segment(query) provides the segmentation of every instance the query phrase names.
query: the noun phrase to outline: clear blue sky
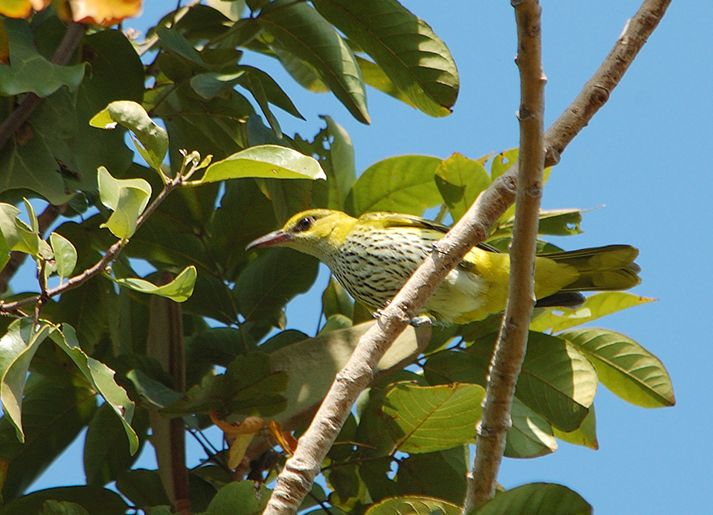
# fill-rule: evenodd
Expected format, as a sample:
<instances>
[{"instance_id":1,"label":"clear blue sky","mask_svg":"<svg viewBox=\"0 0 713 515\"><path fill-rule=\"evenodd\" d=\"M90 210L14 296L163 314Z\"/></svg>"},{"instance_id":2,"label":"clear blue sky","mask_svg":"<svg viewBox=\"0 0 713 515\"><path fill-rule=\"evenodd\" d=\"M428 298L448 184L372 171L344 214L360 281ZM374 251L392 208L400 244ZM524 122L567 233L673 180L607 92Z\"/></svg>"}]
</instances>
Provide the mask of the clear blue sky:
<instances>
[{"instance_id":1,"label":"clear blue sky","mask_svg":"<svg viewBox=\"0 0 713 515\"><path fill-rule=\"evenodd\" d=\"M544 207L598 208L585 216L583 235L562 242L569 248L624 242L640 247L643 283L635 292L660 300L606 319L602 324L633 337L663 360L673 378L678 404L675 408L648 410L628 405L600 387L596 400L600 450L592 451L562 443L555 455L531 460L506 460L499 481L507 487L533 481L561 482L580 492L600 514L641 515L708 512L713 489L712 456L705 443L710 438L711 402L706 386L712 373L713 349L709 319L713 284L713 241L711 237L713 177L708 159L712 154L713 81L708 30L713 24L713 3L685 1L676 2L603 110L568 148L545 190ZM308 120L302 123L282 116L283 129L311 136L321 124L318 114L329 114L349 131L354 143L359 171L387 156L415 153L445 157L456 151L474 157L517 145L518 128L514 114L518 105L517 70L512 61L515 53L514 18L509 2L458 0L440 3L424 0L405 1L405 5L431 24L452 50L460 71L461 91L453 116L435 120L370 89L368 102L373 122L369 127L356 123L333 97L305 92L269 61L251 56L247 60L267 67L287 91ZM640 2L636 1L570 2L543 2L544 67L549 80L546 89L546 126L566 107L603 58ZM33 489L83 481L80 444L76 442L59 463L44 475ZM319 293L315 291L291 305L287 322L307 319L304 329L313 333ZM176 2L150 2L143 19L128 24L143 28Z\"/></svg>"}]
</instances>

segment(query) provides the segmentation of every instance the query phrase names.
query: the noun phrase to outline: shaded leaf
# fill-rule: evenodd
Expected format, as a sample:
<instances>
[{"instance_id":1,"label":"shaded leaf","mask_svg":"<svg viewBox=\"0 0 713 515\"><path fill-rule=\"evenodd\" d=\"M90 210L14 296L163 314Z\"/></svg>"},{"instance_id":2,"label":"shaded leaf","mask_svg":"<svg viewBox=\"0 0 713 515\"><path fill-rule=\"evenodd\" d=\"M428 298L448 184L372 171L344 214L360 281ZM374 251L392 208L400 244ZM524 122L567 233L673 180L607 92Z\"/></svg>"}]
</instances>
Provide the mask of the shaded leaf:
<instances>
[{"instance_id":1,"label":"shaded leaf","mask_svg":"<svg viewBox=\"0 0 713 515\"><path fill-rule=\"evenodd\" d=\"M508 430L505 451L505 456L513 458L530 458L542 456L554 452L557 448L557 444L553 434L553 429L547 420L514 396L511 411L512 427Z\"/></svg>"},{"instance_id":2,"label":"shaded leaf","mask_svg":"<svg viewBox=\"0 0 713 515\"><path fill-rule=\"evenodd\" d=\"M41 490L17 499L3 507L3 515L26 515L32 513L40 513L44 504L49 500L71 502L79 505L93 515L114 515L125 512L129 507L118 494L107 489L95 486L70 486Z\"/></svg>"},{"instance_id":3,"label":"shaded leaf","mask_svg":"<svg viewBox=\"0 0 713 515\"><path fill-rule=\"evenodd\" d=\"M482 415L481 405L485 391L481 386L472 384L457 384L433 386L418 386L408 383L396 383L387 392L382 409L384 413L392 418L394 423L390 428L397 439L396 448L403 452L420 453L437 451L472 442L475 436L475 425Z\"/></svg>"},{"instance_id":4,"label":"shaded leaf","mask_svg":"<svg viewBox=\"0 0 713 515\"><path fill-rule=\"evenodd\" d=\"M353 54L348 46L331 24L309 5L305 3L296 3L289 0L282 0L271 4L260 13L258 20L261 26L274 38L275 42L282 50L311 65L310 71L315 72L356 119L364 123L370 122L366 104L366 97L359 67Z\"/></svg>"},{"instance_id":5,"label":"shaded leaf","mask_svg":"<svg viewBox=\"0 0 713 515\"><path fill-rule=\"evenodd\" d=\"M466 446L459 446L452 449L431 453L413 454L399 462L396 478L397 491L401 495L419 495L432 497L455 503L462 503L466 490L466 478L468 470L469 453Z\"/></svg>"},{"instance_id":6,"label":"shaded leaf","mask_svg":"<svg viewBox=\"0 0 713 515\"><path fill-rule=\"evenodd\" d=\"M662 407L675 405L675 400L672 383L667 371L659 359L633 340L622 334L603 329L581 329L566 332L560 335L585 355L595 367L600 381L615 394L630 403L644 407Z\"/></svg>"},{"instance_id":7,"label":"shaded leaf","mask_svg":"<svg viewBox=\"0 0 713 515\"><path fill-rule=\"evenodd\" d=\"M592 507L578 494L565 486L549 483L530 483L498 494L491 500L475 511L473 515L508 515L520 513L526 513L530 515L583 515L592 513Z\"/></svg>"},{"instance_id":8,"label":"shaded leaf","mask_svg":"<svg viewBox=\"0 0 713 515\"><path fill-rule=\"evenodd\" d=\"M61 235L55 232L50 235L50 242L54 255L56 271L60 278L70 277L77 263L77 253L76 249L72 243Z\"/></svg>"},{"instance_id":9,"label":"shaded leaf","mask_svg":"<svg viewBox=\"0 0 713 515\"><path fill-rule=\"evenodd\" d=\"M554 428L553 431L555 436L559 439L575 445L583 446L592 449L597 450L599 445L596 433L596 419L594 405L590 406L588 414L582 422L579 428L570 432L564 432Z\"/></svg>"},{"instance_id":10,"label":"shaded leaf","mask_svg":"<svg viewBox=\"0 0 713 515\"><path fill-rule=\"evenodd\" d=\"M57 329L52 332L51 337L56 344L69 356L86 379L102 396L120 419L129 442L129 448L132 455L136 453L139 445L138 436L131 426L134 410L134 404L128 397L125 390L117 384L114 378L115 372L103 363L89 356L82 350L76 337L76 333L73 327L66 323L61 325L61 330Z\"/></svg>"},{"instance_id":11,"label":"shaded leaf","mask_svg":"<svg viewBox=\"0 0 713 515\"><path fill-rule=\"evenodd\" d=\"M223 515L227 513L238 513L242 515L260 515L265 507L270 496L271 492L268 488L261 484L257 491L254 482L250 481L234 481L220 488L206 510L206 515Z\"/></svg>"},{"instance_id":12,"label":"shaded leaf","mask_svg":"<svg viewBox=\"0 0 713 515\"><path fill-rule=\"evenodd\" d=\"M434 174L442 159L429 156L408 155L388 158L372 165L360 176L350 191L345 203L348 212L352 215L359 215L371 211L388 211L419 215L426 209L441 203L441 197L434 181Z\"/></svg>"},{"instance_id":13,"label":"shaded leaf","mask_svg":"<svg viewBox=\"0 0 713 515\"><path fill-rule=\"evenodd\" d=\"M458 76L455 62L446 45L438 38L429 25L417 17L395 0L363 0L357 3L346 0L314 0L314 5L320 13L369 54L380 66L399 90L403 92L418 109L432 116L446 116L450 113L458 94Z\"/></svg>"},{"instance_id":14,"label":"shaded leaf","mask_svg":"<svg viewBox=\"0 0 713 515\"><path fill-rule=\"evenodd\" d=\"M189 266L179 273L173 280L166 284L158 286L146 280L138 278L124 278L114 279L114 282L121 286L147 294L156 295L170 299L176 302L184 302L192 295L197 276L197 272L195 266Z\"/></svg>"},{"instance_id":15,"label":"shaded leaf","mask_svg":"<svg viewBox=\"0 0 713 515\"><path fill-rule=\"evenodd\" d=\"M79 504L67 501L48 500L43 503L40 515L90 515L86 509Z\"/></svg>"}]
</instances>

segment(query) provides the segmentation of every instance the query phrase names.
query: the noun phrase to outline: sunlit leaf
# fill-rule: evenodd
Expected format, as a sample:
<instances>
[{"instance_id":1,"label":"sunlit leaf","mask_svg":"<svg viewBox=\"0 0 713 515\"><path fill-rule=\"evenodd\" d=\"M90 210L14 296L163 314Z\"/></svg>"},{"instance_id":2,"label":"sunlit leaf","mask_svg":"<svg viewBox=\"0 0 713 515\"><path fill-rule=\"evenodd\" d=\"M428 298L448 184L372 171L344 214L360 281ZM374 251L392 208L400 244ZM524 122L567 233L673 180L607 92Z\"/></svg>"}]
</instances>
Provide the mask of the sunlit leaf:
<instances>
[{"instance_id":1,"label":"sunlit leaf","mask_svg":"<svg viewBox=\"0 0 713 515\"><path fill-rule=\"evenodd\" d=\"M317 161L294 150L276 145L259 145L236 153L223 160L214 162L209 166L200 181L194 181L188 184L203 184L225 180L250 177L261 178L296 179L326 179L326 175Z\"/></svg>"},{"instance_id":2,"label":"sunlit leaf","mask_svg":"<svg viewBox=\"0 0 713 515\"><path fill-rule=\"evenodd\" d=\"M353 215L359 215L371 211L388 211L419 215L426 209L441 203L441 197L434 181L434 174L442 159L429 156L408 155L388 158L372 165L361 175L353 186L345 202L348 211Z\"/></svg>"},{"instance_id":3,"label":"sunlit leaf","mask_svg":"<svg viewBox=\"0 0 713 515\"><path fill-rule=\"evenodd\" d=\"M365 515L393 515L397 514L420 515L460 515L462 510L459 506L439 499L417 496L404 496L384 499L378 503L373 505L366 511Z\"/></svg>"},{"instance_id":4,"label":"sunlit leaf","mask_svg":"<svg viewBox=\"0 0 713 515\"><path fill-rule=\"evenodd\" d=\"M442 197L455 221L459 220L471 206L480 193L490 185L490 179L484 166L479 161L470 159L458 153L454 154L440 163L435 172L435 180Z\"/></svg>"},{"instance_id":5,"label":"sunlit leaf","mask_svg":"<svg viewBox=\"0 0 713 515\"><path fill-rule=\"evenodd\" d=\"M35 256L39 256L41 245L39 235L18 218L19 213L19 209L10 204L0 203L0 269L4 267L8 260L10 251L20 251Z\"/></svg>"},{"instance_id":6,"label":"sunlit leaf","mask_svg":"<svg viewBox=\"0 0 713 515\"><path fill-rule=\"evenodd\" d=\"M261 484L257 490L253 481L233 481L219 489L208 506L205 515L223 515L229 513L233 513L243 515L260 515L263 511L270 497L271 491Z\"/></svg>"},{"instance_id":7,"label":"sunlit leaf","mask_svg":"<svg viewBox=\"0 0 713 515\"><path fill-rule=\"evenodd\" d=\"M599 448L599 445L596 433L596 419L594 405L590 406L588 414L582 422L579 428L570 432L565 432L554 428L553 431L555 436L559 439L572 444L586 447L595 450Z\"/></svg>"},{"instance_id":8,"label":"sunlit leaf","mask_svg":"<svg viewBox=\"0 0 713 515\"><path fill-rule=\"evenodd\" d=\"M600 381L615 394L630 403L644 407L662 407L675 405L675 400L672 383L667 371L659 359L630 338L622 334L603 329L581 329L564 332L560 335L585 355L595 367Z\"/></svg>"},{"instance_id":9,"label":"sunlit leaf","mask_svg":"<svg viewBox=\"0 0 713 515\"><path fill-rule=\"evenodd\" d=\"M50 326L43 324L36 328L32 319L24 318L11 323L6 334L0 338L0 398L4 412L15 428L18 439L23 443L25 438L22 426L21 416L22 410L23 394L28 375L27 373L32 359L41 343L49 336Z\"/></svg>"},{"instance_id":10,"label":"sunlit leaf","mask_svg":"<svg viewBox=\"0 0 713 515\"><path fill-rule=\"evenodd\" d=\"M76 336L74 328L68 324L62 324L61 329L52 330L51 338L72 360L88 382L101 394L104 399L112 408L115 414L120 418L129 442L130 453L135 454L139 446L138 436L131 426L135 404L128 397L125 390L117 384L114 378L115 372L103 363L87 355L81 348Z\"/></svg>"},{"instance_id":11,"label":"sunlit leaf","mask_svg":"<svg viewBox=\"0 0 713 515\"><path fill-rule=\"evenodd\" d=\"M576 308L549 308L541 310L542 312L534 316L530 326L530 330L539 331L549 330L556 332L586 323L619 311L654 301L653 298L640 296L626 292L601 292L587 297L585 303Z\"/></svg>"},{"instance_id":12,"label":"sunlit leaf","mask_svg":"<svg viewBox=\"0 0 713 515\"><path fill-rule=\"evenodd\" d=\"M141 105L132 101L113 101L107 107L95 115L89 122L91 126L104 129L113 129L118 124L130 130L135 136L134 142L140 154L153 169L160 170L168 148L168 137L166 131L152 120Z\"/></svg>"},{"instance_id":13,"label":"sunlit leaf","mask_svg":"<svg viewBox=\"0 0 713 515\"><path fill-rule=\"evenodd\" d=\"M184 302L192 296L197 276L196 266L189 266L179 273L173 280L166 284L162 285L156 285L146 280L138 278L124 278L114 279L114 281L121 286L143 293L165 297L178 302Z\"/></svg>"},{"instance_id":14,"label":"sunlit leaf","mask_svg":"<svg viewBox=\"0 0 713 515\"><path fill-rule=\"evenodd\" d=\"M50 235L50 242L54 254L56 273L62 278L69 277L73 272L77 262L77 253L76 249L72 243L61 235L55 232Z\"/></svg>"},{"instance_id":15,"label":"sunlit leaf","mask_svg":"<svg viewBox=\"0 0 713 515\"><path fill-rule=\"evenodd\" d=\"M403 452L416 453L431 452L446 449L474 441L475 433L474 428L482 413L481 405L485 392L481 386L470 384L455 384L423 387L407 383L396 383L387 392L383 407L383 413L394 421L391 427L397 440L396 447Z\"/></svg>"},{"instance_id":16,"label":"sunlit leaf","mask_svg":"<svg viewBox=\"0 0 713 515\"><path fill-rule=\"evenodd\" d=\"M508 430L505 451L505 456L513 458L531 458L553 453L557 448L557 444L553 434L553 428L546 419L531 409L515 396L511 410L512 427Z\"/></svg>"},{"instance_id":17,"label":"sunlit leaf","mask_svg":"<svg viewBox=\"0 0 713 515\"><path fill-rule=\"evenodd\" d=\"M100 167L98 173L98 184L101 201L105 206L114 212L102 227L106 227L117 237L122 239L131 237L135 232L138 218L145 209L151 195L151 186L144 179L114 179L105 167Z\"/></svg>"}]
</instances>

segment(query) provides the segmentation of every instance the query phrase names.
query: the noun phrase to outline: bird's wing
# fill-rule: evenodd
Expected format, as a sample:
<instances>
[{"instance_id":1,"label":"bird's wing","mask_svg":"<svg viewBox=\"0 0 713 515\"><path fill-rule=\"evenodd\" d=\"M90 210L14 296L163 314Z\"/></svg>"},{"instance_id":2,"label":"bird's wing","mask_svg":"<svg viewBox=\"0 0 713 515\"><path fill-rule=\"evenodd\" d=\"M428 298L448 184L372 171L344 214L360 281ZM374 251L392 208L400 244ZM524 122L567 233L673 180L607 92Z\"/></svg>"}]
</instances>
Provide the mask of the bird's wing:
<instances>
[{"instance_id":1,"label":"bird's wing","mask_svg":"<svg viewBox=\"0 0 713 515\"><path fill-rule=\"evenodd\" d=\"M409 227L433 230L445 234L450 230L450 227L444 225L437 222L425 219L421 217L406 214L386 212L370 212L360 216L359 220L365 222L374 222L383 227ZM486 243L479 243L476 247L489 252L500 253L500 250Z\"/></svg>"}]
</instances>

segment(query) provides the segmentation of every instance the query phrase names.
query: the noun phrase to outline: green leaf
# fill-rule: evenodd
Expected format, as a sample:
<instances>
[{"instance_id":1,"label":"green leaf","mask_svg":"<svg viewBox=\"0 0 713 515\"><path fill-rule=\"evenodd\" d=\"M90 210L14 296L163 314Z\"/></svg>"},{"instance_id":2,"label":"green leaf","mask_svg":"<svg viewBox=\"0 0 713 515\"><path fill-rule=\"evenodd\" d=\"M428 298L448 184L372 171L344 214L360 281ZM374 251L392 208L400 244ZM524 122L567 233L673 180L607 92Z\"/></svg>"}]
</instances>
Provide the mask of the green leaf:
<instances>
[{"instance_id":1,"label":"green leaf","mask_svg":"<svg viewBox=\"0 0 713 515\"><path fill-rule=\"evenodd\" d=\"M418 109L432 116L444 116L449 115L457 97L459 83L455 61L444 43L438 38L429 25L417 17L395 0L363 0L357 3L347 0L314 0L314 5L321 14L343 32L350 40L354 41L368 53L384 71L399 90L405 93Z\"/></svg>"},{"instance_id":2,"label":"green leaf","mask_svg":"<svg viewBox=\"0 0 713 515\"><path fill-rule=\"evenodd\" d=\"M220 488L208 506L205 515L223 515L229 513L233 513L243 515L260 515L264 509L270 497L271 491L262 484L257 490L253 481L234 481Z\"/></svg>"},{"instance_id":3,"label":"green leaf","mask_svg":"<svg viewBox=\"0 0 713 515\"><path fill-rule=\"evenodd\" d=\"M43 323L35 330L33 319L25 318L11 323L6 334L0 338L0 398L5 415L15 428L18 440L24 443L25 437L22 426L22 412L23 394L28 375L30 363L40 344L48 337L51 327Z\"/></svg>"},{"instance_id":4,"label":"green leaf","mask_svg":"<svg viewBox=\"0 0 713 515\"><path fill-rule=\"evenodd\" d=\"M582 422L579 428L570 432L564 432L555 428L553 429L554 435L559 439L572 444L586 447L592 449L597 450L599 445L596 433L596 419L594 405L589 408L588 414Z\"/></svg>"},{"instance_id":5,"label":"green leaf","mask_svg":"<svg viewBox=\"0 0 713 515\"><path fill-rule=\"evenodd\" d=\"M49 499L43 503L40 515L90 515L88 511L79 504L67 501L58 501Z\"/></svg>"},{"instance_id":6,"label":"green leaf","mask_svg":"<svg viewBox=\"0 0 713 515\"><path fill-rule=\"evenodd\" d=\"M306 292L310 288L317 276L317 262L314 258L290 249L272 249L268 252L262 253L253 261L248 264L238 278L235 288L236 296L240 310L247 320L265 320L272 324L279 326L280 315L286 303L297 294Z\"/></svg>"},{"instance_id":7,"label":"green leaf","mask_svg":"<svg viewBox=\"0 0 713 515\"><path fill-rule=\"evenodd\" d=\"M56 271L60 278L65 278L70 276L74 270L77 262L77 253L76 249L72 243L61 235L55 232L50 235L50 243L54 254Z\"/></svg>"},{"instance_id":8,"label":"green leaf","mask_svg":"<svg viewBox=\"0 0 713 515\"><path fill-rule=\"evenodd\" d=\"M157 470L133 469L135 470L127 470L120 474L116 482L117 489L136 506L143 508L160 505L169 504L170 500L166 494Z\"/></svg>"},{"instance_id":9,"label":"green leaf","mask_svg":"<svg viewBox=\"0 0 713 515\"><path fill-rule=\"evenodd\" d=\"M435 182L450 212L454 222L459 220L471 206L480 193L488 187L491 181L485 168L480 161L470 159L458 153L454 154L441 162L436 170Z\"/></svg>"},{"instance_id":10,"label":"green leaf","mask_svg":"<svg viewBox=\"0 0 713 515\"><path fill-rule=\"evenodd\" d=\"M633 340L622 334L603 329L582 329L564 332L560 336L573 345L589 359L596 369L600 381L615 394L630 403L644 407L657 407L674 406L675 400L672 383L667 371L659 359Z\"/></svg>"},{"instance_id":11,"label":"green leaf","mask_svg":"<svg viewBox=\"0 0 713 515\"><path fill-rule=\"evenodd\" d=\"M107 489L94 486L72 486L66 487L52 488L38 491L17 499L3 507L3 515L25 515L33 513L42 513L42 507L48 500L65 501L78 504L93 515L114 515L125 512L129 507L118 494Z\"/></svg>"},{"instance_id":12,"label":"green leaf","mask_svg":"<svg viewBox=\"0 0 713 515\"><path fill-rule=\"evenodd\" d=\"M39 256L42 248L40 236L18 218L19 213L19 209L10 204L0 203L0 269L4 267L8 260L10 251L17 251L29 254L35 257Z\"/></svg>"},{"instance_id":13,"label":"green leaf","mask_svg":"<svg viewBox=\"0 0 713 515\"><path fill-rule=\"evenodd\" d=\"M331 331L313 338L308 338L270 353L271 369L285 371L290 379L284 394L287 400L287 408L273 418L281 423L312 408L321 401L331 385L337 372L345 365L356 347L360 337L375 323L371 321L348 328ZM413 327L408 327L395 341L378 364L376 372L392 371L401 367L409 360L414 358L426 342L419 342Z\"/></svg>"},{"instance_id":14,"label":"green leaf","mask_svg":"<svg viewBox=\"0 0 713 515\"><path fill-rule=\"evenodd\" d=\"M424 495L456 503L461 503L465 495L466 489L466 480L470 458L467 446L459 446L451 449L432 453L412 454L408 458L400 460L397 473L395 477L397 492L402 495Z\"/></svg>"},{"instance_id":15,"label":"green leaf","mask_svg":"<svg viewBox=\"0 0 713 515\"><path fill-rule=\"evenodd\" d=\"M8 502L23 492L64 451L91 419L96 409L96 394L84 384L78 385L71 382L77 378L69 374L45 376L32 372L25 388L22 412L23 426L26 436L26 443L20 443L17 439L15 430L7 416L0 419L0 463L4 472L1 481L4 500ZM19 511L14 513L36 513L32 510ZM8 505L4 505L2 513L7 513Z\"/></svg>"},{"instance_id":16,"label":"green leaf","mask_svg":"<svg viewBox=\"0 0 713 515\"><path fill-rule=\"evenodd\" d=\"M475 511L472 515L511 515L516 514L541 515L587 515L592 513L592 507L578 494L565 486L549 483L530 483L498 494L491 500Z\"/></svg>"},{"instance_id":17,"label":"green leaf","mask_svg":"<svg viewBox=\"0 0 713 515\"><path fill-rule=\"evenodd\" d=\"M116 127L117 123L130 130L135 136L134 143L139 153L153 169L160 171L163 161L168 149L168 137L166 131L155 123L148 115L142 106L134 101L123 100L112 102L104 109L95 115L89 122L91 126L104 129L112 129Z\"/></svg>"},{"instance_id":18,"label":"green leaf","mask_svg":"<svg viewBox=\"0 0 713 515\"><path fill-rule=\"evenodd\" d=\"M124 278L114 279L115 283L123 287L146 294L156 295L168 298L176 302L184 302L192 296L197 276L196 266L188 266L176 276L173 280L166 284L158 286L146 280L138 278Z\"/></svg>"},{"instance_id":19,"label":"green leaf","mask_svg":"<svg viewBox=\"0 0 713 515\"><path fill-rule=\"evenodd\" d=\"M117 417L112 407L105 403L100 406L89 424L84 444L83 461L86 483L100 486L115 480L120 472L128 469L138 457L138 453L131 456L128 442L124 435L124 427Z\"/></svg>"},{"instance_id":20,"label":"green leaf","mask_svg":"<svg viewBox=\"0 0 713 515\"><path fill-rule=\"evenodd\" d=\"M289 52L278 47L274 47L272 50L285 69L295 81L306 89L312 92L319 93L329 92L330 88L321 79L318 71L313 65Z\"/></svg>"},{"instance_id":21,"label":"green leaf","mask_svg":"<svg viewBox=\"0 0 713 515\"><path fill-rule=\"evenodd\" d=\"M377 64L358 55L356 57L365 83L374 88L406 104L418 109L417 105L410 99L404 91L398 89L381 67Z\"/></svg>"},{"instance_id":22,"label":"green leaf","mask_svg":"<svg viewBox=\"0 0 713 515\"><path fill-rule=\"evenodd\" d=\"M103 363L89 356L82 350L76 337L76 333L73 327L65 323L50 335L53 340L72 360L88 382L98 391L120 419L129 442L129 450L132 455L137 452L139 445L138 436L131 426L134 410L134 404L128 397L125 390L117 384L114 378L115 372Z\"/></svg>"},{"instance_id":23,"label":"green leaf","mask_svg":"<svg viewBox=\"0 0 713 515\"><path fill-rule=\"evenodd\" d=\"M296 3L289 0L282 0L271 4L260 13L258 20L261 26L274 38L275 46L309 64L311 68L358 121L365 123L370 122L366 104L366 96L360 70L352 51L330 23L309 5L301 2Z\"/></svg>"},{"instance_id":24,"label":"green leaf","mask_svg":"<svg viewBox=\"0 0 713 515\"><path fill-rule=\"evenodd\" d=\"M152 407L159 408L163 408L177 402L181 399L182 395L178 392L151 378L141 370L133 369L126 373L127 379L131 381L138 395Z\"/></svg>"},{"instance_id":25,"label":"green leaf","mask_svg":"<svg viewBox=\"0 0 713 515\"><path fill-rule=\"evenodd\" d=\"M527 351L517 386L516 393L517 397L530 407L542 415L557 428L566 431L571 431L579 427L593 401L597 385L597 375L588 360L572 346L567 344L563 339L539 333L529 332Z\"/></svg>"},{"instance_id":26,"label":"green leaf","mask_svg":"<svg viewBox=\"0 0 713 515\"><path fill-rule=\"evenodd\" d=\"M505 456L513 458L530 458L542 456L554 452L557 448L557 444L553 434L553 429L547 420L514 396L511 411L512 427L508 430L505 451Z\"/></svg>"},{"instance_id":27,"label":"green leaf","mask_svg":"<svg viewBox=\"0 0 713 515\"><path fill-rule=\"evenodd\" d=\"M586 323L619 311L654 301L655 299L636 295L626 292L599 292L586 298L585 303L576 308L551 308L543 309L541 313L535 315L530 326L531 330L540 332L548 330L556 332Z\"/></svg>"},{"instance_id":28,"label":"green leaf","mask_svg":"<svg viewBox=\"0 0 713 515\"><path fill-rule=\"evenodd\" d=\"M385 499L373 505L366 511L365 515L393 515L397 514L420 515L461 515L462 509L458 506L442 500L421 496L404 496Z\"/></svg>"},{"instance_id":29,"label":"green leaf","mask_svg":"<svg viewBox=\"0 0 713 515\"><path fill-rule=\"evenodd\" d=\"M353 303L343 286L332 277L331 277L328 285L325 289L322 295L322 307L324 316L328 319L334 315L343 315L351 319L354 308Z\"/></svg>"},{"instance_id":30,"label":"green leaf","mask_svg":"<svg viewBox=\"0 0 713 515\"><path fill-rule=\"evenodd\" d=\"M33 37L28 21L5 18L3 20L9 43L9 59L10 65L0 65L0 96L12 96L28 92L32 92L41 97L46 97L65 86L73 90L77 88L81 82L84 75L85 67L84 63L71 66L63 66L52 63L39 54L33 42Z\"/></svg>"},{"instance_id":31,"label":"green leaf","mask_svg":"<svg viewBox=\"0 0 713 515\"><path fill-rule=\"evenodd\" d=\"M151 195L151 185L143 179L116 179L110 175L107 169L102 166L98 171L98 185L100 197L103 204L113 212L109 219L100 227L106 227L119 239L130 238L135 232L137 219L145 209Z\"/></svg>"},{"instance_id":32,"label":"green leaf","mask_svg":"<svg viewBox=\"0 0 713 515\"><path fill-rule=\"evenodd\" d=\"M491 180L493 181L511 169L512 167L517 161L519 153L519 148L514 148L499 153L493 156L491 163Z\"/></svg>"},{"instance_id":33,"label":"green leaf","mask_svg":"<svg viewBox=\"0 0 713 515\"><path fill-rule=\"evenodd\" d=\"M415 453L422 453L448 449L460 445L472 442L475 436L475 425L480 419L482 412L481 404L486 391L480 386L472 384L456 384L433 386L417 386L410 383L396 383L387 391L382 411L394 421L389 427L396 440L396 448L402 452Z\"/></svg>"},{"instance_id":34,"label":"green leaf","mask_svg":"<svg viewBox=\"0 0 713 515\"><path fill-rule=\"evenodd\" d=\"M208 167L202 178L198 181L192 181L186 184L195 185L247 177L289 179L326 179L326 175L315 159L288 148L276 145L258 145L236 153L223 160L214 162Z\"/></svg>"},{"instance_id":35,"label":"green leaf","mask_svg":"<svg viewBox=\"0 0 713 515\"><path fill-rule=\"evenodd\" d=\"M442 159L430 156L408 155L388 158L372 165L360 176L352 188L345 203L348 212L355 216L371 211L388 211L405 213L415 215L422 215L425 209L435 206L441 202L441 197L434 181L434 174Z\"/></svg>"}]
</instances>

